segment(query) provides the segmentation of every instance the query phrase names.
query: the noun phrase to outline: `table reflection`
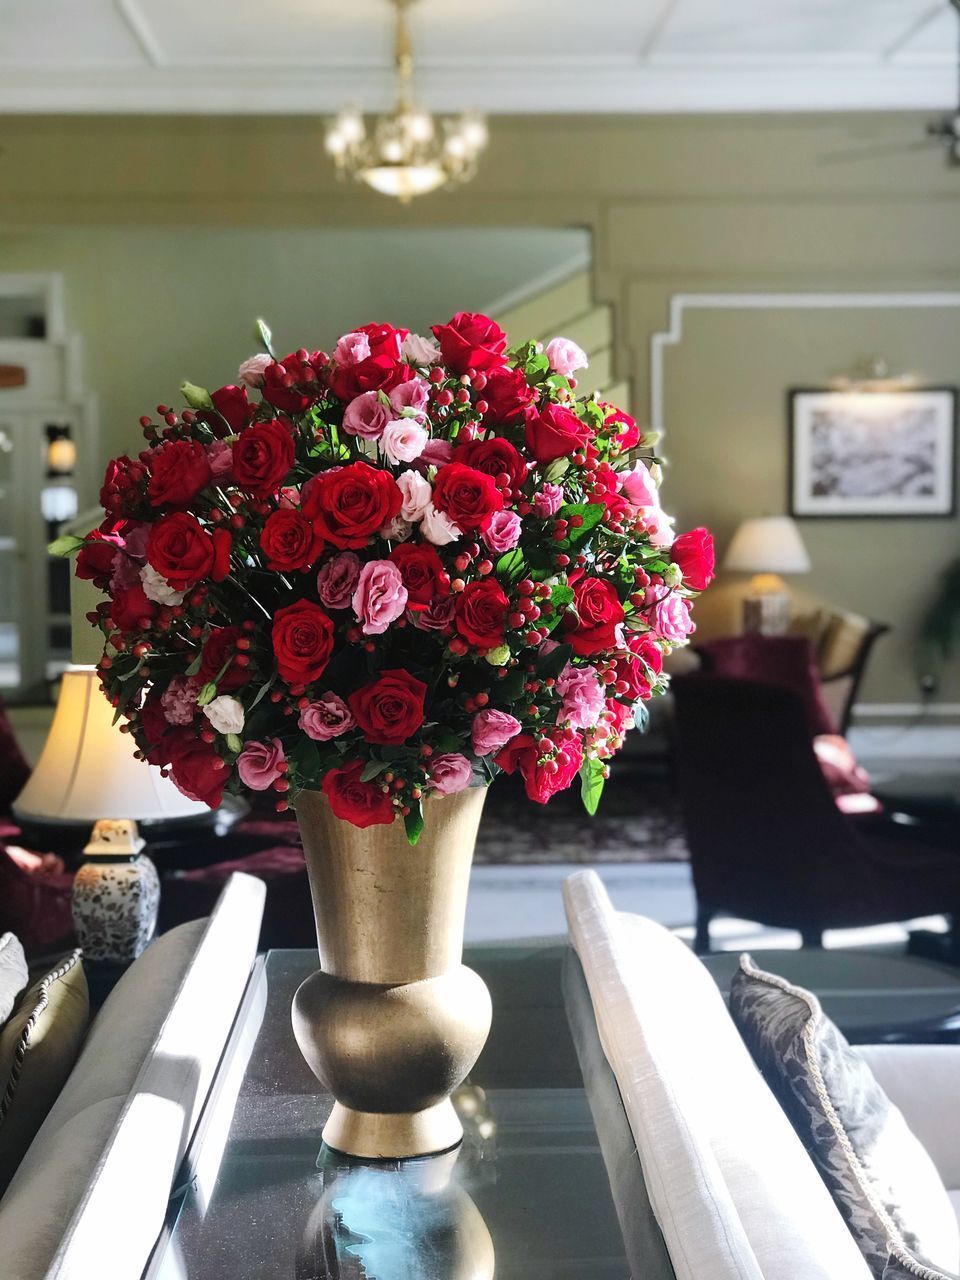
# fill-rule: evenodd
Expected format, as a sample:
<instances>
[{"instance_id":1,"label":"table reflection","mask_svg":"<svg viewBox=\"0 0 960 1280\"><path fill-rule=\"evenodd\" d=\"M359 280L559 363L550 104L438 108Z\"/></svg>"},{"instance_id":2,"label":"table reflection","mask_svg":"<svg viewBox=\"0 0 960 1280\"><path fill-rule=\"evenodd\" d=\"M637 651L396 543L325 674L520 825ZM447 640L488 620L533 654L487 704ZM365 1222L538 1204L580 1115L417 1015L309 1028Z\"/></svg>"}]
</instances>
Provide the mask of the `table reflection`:
<instances>
[{"instance_id":1,"label":"table reflection","mask_svg":"<svg viewBox=\"0 0 960 1280\"><path fill-rule=\"evenodd\" d=\"M317 1164L323 1189L305 1225L297 1255L295 1280L491 1280L495 1270L495 1255L490 1233L476 1205L457 1180L458 1150L434 1157L413 1160L366 1162L347 1157L323 1146Z\"/></svg>"}]
</instances>

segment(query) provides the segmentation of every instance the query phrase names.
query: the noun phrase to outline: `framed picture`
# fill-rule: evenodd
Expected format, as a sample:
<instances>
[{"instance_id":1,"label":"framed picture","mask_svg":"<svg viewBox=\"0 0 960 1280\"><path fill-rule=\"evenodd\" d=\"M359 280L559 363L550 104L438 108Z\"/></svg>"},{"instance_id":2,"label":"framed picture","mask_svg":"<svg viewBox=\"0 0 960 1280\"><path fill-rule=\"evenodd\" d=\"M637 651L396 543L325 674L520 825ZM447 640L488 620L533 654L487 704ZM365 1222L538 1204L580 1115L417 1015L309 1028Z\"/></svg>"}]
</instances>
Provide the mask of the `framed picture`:
<instances>
[{"instance_id":1,"label":"framed picture","mask_svg":"<svg viewBox=\"0 0 960 1280\"><path fill-rule=\"evenodd\" d=\"M790 468L789 512L796 517L948 517L955 512L956 388L925 388L877 391L796 389L789 392Z\"/></svg>"}]
</instances>

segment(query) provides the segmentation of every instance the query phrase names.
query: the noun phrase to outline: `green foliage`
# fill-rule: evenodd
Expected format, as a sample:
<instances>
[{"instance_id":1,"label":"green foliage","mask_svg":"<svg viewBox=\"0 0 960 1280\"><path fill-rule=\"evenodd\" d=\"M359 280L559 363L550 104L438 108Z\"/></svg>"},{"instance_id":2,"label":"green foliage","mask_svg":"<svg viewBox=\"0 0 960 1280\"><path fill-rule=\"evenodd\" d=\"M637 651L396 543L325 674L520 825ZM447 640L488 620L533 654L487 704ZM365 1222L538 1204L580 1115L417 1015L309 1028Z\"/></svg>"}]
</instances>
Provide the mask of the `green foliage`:
<instances>
[{"instance_id":1,"label":"green foliage","mask_svg":"<svg viewBox=\"0 0 960 1280\"><path fill-rule=\"evenodd\" d=\"M537 662L536 671L537 677L542 680L549 678L556 678L570 659L572 655L572 646L568 644L560 644L548 654L541 654Z\"/></svg>"},{"instance_id":2,"label":"green foliage","mask_svg":"<svg viewBox=\"0 0 960 1280\"><path fill-rule=\"evenodd\" d=\"M195 410L210 409L214 407L210 394L207 389L193 384L185 380L181 385L180 390L185 401L190 408Z\"/></svg>"},{"instance_id":3,"label":"green foliage","mask_svg":"<svg viewBox=\"0 0 960 1280\"><path fill-rule=\"evenodd\" d=\"M597 812L605 781L603 763L594 757L587 757L580 770L582 802L585 810L590 816L594 816Z\"/></svg>"},{"instance_id":4,"label":"green foliage","mask_svg":"<svg viewBox=\"0 0 960 1280\"><path fill-rule=\"evenodd\" d=\"M267 353L274 359L276 359L275 353L272 344L272 333L269 327L262 318L257 318L255 326L255 333Z\"/></svg>"},{"instance_id":5,"label":"green foliage","mask_svg":"<svg viewBox=\"0 0 960 1280\"><path fill-rule=\"evenodd\" d=\"M517 547L500 557L495 566L496 576L501 579L518 580L524 573L526 567L523 554Z\"/></svg>"},{"instance_id":6,"label":"green foliage","mask_svg":"<svg viewBox=\"0 0 960 1280\"><path fill-rule=\"evenodd\" d=\"M421 803L417 801L411 801L409 811L404 818L404 822L408 843L412 846L417 844L424 827L424 822Z\"/></svg>"},{"instance_id":7,"label":"green foliage","mask_svg":"<svg viewBox=\"0 0 960 1280\"><path fill-rule=\"evenodd\" d=\"M929 652L946 661L953 658L960 647L960 559L948 567L941 577L938 593L924 615L919 632L919 641L924 653L920 655L920 662Z\"/></svg>"},{"instance_id":8,"label":"green foliage","mask_svg":"<svg viewBox=\"0 0 960 1280\"><path fill-rule=\"evenodd\" d=\"M583 522L579 527L571 528L567 538L557 545L564 548L578 544L602 519L605 512L605 506L601 503L579 503L575 504L566 504L560 508L558 515L568 521L573 517L580 517Z\"/></svg>"},{"instance_id":9,"label":"green foliage","mask_svg":"<svg viewBox=\"0 0 960 1280\"><path fill-rule=\"evenodd\" d=\"M85 538L70 535L62 535L48 544L47 551L51 556L66 557L72 554L84 545Z\"/></svg>"}]
</instances>

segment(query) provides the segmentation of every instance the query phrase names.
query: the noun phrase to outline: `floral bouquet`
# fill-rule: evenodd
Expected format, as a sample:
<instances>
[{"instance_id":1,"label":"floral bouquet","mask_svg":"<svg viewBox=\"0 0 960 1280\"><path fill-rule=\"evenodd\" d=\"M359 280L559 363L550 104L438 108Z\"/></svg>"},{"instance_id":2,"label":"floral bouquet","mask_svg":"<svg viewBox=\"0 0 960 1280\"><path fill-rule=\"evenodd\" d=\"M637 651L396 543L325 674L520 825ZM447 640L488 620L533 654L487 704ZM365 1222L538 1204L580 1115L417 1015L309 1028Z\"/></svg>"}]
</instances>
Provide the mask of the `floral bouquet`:
<instances>
[{"instance_id":1,"label":"floral bouquet","mask_svg":"<svg viewBox=\"0 0 960 1280\"><path fill-rule=\"evenodd\" d=\"M506 334L487 316L460 313L425 337L375 323L341 337L331 354L303 349L277 360L265 325L258 326L267 353L244 361L237 382L210 393L187 382L181 389L187 408L157 407L158 420L141 418L147 448L109 463L101 496L107 519L84 539L61 539L52 549L78 552L76 571L108 594L89 619L103 633L102 686L144 759L165 769L184 794L215 807L225 792L272 791L281 812L302 788L323 789L336 816L361 827L403 819L411 843L422 831L422 802L519 770L530 798L543 803L580 775L585 807L594 813L611 758L651 697L664 690L663 657L689 637L691 600L713 577L711 536L703 528L675 536L658 500L659 464L631 416L593 396L577 398L575 376L587 360L569 339L507 349Z\"/></svg>"}]
</instances>

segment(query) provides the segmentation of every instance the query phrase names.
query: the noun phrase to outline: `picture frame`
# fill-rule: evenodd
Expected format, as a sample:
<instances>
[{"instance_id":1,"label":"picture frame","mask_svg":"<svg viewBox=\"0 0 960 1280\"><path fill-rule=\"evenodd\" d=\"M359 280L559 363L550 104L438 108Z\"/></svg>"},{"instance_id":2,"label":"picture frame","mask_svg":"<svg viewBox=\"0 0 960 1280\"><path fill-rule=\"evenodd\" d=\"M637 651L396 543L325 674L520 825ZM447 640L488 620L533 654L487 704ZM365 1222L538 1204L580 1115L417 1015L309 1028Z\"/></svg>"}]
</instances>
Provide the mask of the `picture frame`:
<instances>
[{"instance_id":1,"label":"picture frame","mask_svg":"<svg viewBox=\"0 0 960 1280\"><path fill-rule=\"evenodd\" d=\"M849 389L798 388L788 391L789 467L788 509L797 518L944 518L956 513L957 387L906 387L893 389Z\"/></svg>"}]
</instances>

